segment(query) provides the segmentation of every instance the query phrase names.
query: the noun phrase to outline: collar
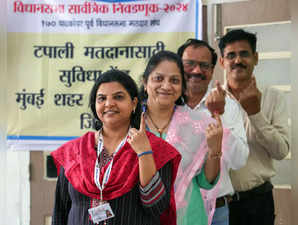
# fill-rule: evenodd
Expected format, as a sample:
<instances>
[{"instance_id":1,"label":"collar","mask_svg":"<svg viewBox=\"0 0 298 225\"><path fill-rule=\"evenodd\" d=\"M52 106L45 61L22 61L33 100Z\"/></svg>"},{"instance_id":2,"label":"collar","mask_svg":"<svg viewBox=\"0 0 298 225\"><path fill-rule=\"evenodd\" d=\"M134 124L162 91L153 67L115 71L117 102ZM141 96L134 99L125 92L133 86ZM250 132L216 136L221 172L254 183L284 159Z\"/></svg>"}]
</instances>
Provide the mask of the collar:
<instances>
[{"instance_id":1,"label":"collar","mask_svg":"<svg viewBox=\"0 0 298 225\"><path fill-rule=\"evenodd\" d=\"M193 109L191 108L186 104L187 108L191 110L196 110L200 108L201 107L206 107L205 103L206 99L209 94L213 89L209 88L208 89L205 94L201 100Z\"/></svg>"},{"instance_id":2,"label":"collar","mask_svg":"<svg viewBox=\"0 0 298 225\"><path fill-rule=\"evenodd\" d=\"M223 86L224 90L225 90L227 95L231 98L237 101L238 103L238 101L234 95L233 95L231 90L229 86L228 87L228 83L226 80Z\"/></svg>"}]
</instances>

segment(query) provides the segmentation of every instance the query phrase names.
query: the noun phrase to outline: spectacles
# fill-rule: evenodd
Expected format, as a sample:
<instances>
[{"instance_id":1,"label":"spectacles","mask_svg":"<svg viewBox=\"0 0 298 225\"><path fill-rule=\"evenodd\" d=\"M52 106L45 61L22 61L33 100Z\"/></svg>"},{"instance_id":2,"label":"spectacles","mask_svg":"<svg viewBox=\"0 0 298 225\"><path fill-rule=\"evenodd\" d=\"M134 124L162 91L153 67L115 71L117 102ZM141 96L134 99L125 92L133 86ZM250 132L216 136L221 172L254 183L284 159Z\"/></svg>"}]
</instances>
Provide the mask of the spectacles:
<instances>
[{"instance_id":1,"label":"spectacles","mask_svg":"<svg viewBox=\"0 0 298 225\"><path fill-rule=\"evenodd\" d=\"M192 60L183 60L183 65L189 69L193 69L197 66L199 66L201 70L207 71L208 70L213 67L213 65L207 62L200 62Z\"/></svg>"},{"instance_id":2,"label":"spectacles","mask_svg":"<svg viewBox=\"0 0 298 225\"><path fill-rule=\"evenodd\" d=\"M224 58L229 59L227 60L232 60L236 58L237 56L237 55L241 58L247 58L251 56L249 55L251 55L249 51L243 50L245 51L241 51L237 54L236 52L230 52L225 55Z\"/></svg>"}]
</instances>

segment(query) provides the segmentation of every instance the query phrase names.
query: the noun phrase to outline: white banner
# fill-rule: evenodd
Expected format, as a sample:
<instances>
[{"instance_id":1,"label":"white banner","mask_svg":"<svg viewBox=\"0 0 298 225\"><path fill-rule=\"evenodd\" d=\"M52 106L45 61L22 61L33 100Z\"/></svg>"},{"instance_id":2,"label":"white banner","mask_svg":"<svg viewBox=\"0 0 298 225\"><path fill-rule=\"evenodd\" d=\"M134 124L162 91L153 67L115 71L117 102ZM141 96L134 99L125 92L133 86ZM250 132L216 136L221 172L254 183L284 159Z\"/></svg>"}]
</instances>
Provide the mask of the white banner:
<instances>
[{"instance_id":1,"label":"white banner","mask_svg":"<svg viewBox=\"0 0 298 225\"><path fill-rule=\"evenodd\" d=\"M112 68L124 70L128 73L138 82L149 58L158 51L165 50L176 52L178 47L189 38L201 38L201 5L199 0L89 0L16 0L8 1L7 66L7 118L7 141L10 149L19 150L51 150L56 148L67 141L80 136L94 127L94 123L88 105L89 92L94 82L102 72Z\"/></svg>"},{"instance_id":2,"label":"white banner","mask_svg":"<svg viewBox=\"0 0 298 225\"><path fill-rule=\"evenodd\" d=\"M112 33L157 32L193 32L198 24L194 17L200 10L198 2L194 0L175 1L171 0L158 0L112 1L99 0L95 1L78 0L74 1L67 0L63 1L59 0L32 0L30 1L22 0L9 1L8 10L9 21L8 28L8 32L39 32L62 33L99 33L103 34Z\"/></svg>"}]
</instances>

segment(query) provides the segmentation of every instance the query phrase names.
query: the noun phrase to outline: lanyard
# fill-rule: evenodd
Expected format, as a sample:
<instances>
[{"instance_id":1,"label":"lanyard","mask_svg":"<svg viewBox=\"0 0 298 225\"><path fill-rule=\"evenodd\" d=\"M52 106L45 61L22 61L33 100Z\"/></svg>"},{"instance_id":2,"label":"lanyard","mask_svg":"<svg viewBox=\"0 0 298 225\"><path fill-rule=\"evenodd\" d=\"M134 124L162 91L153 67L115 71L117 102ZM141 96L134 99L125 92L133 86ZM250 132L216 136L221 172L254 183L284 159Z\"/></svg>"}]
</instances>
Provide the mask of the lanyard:
<instances>
[{"instance_id":1,"label":"lanyard","mask_svg":"<svg viewBox=\"0 0 298 225\"><path fill-rule=\"evenodd\" d=\"M102 152L104 148L103 141L102 132L100 129L99 134L99 136L97 150L97 157L95 165L94 176L94 180L96 185L100 191L100 199L102 202L103 198L103 193L102 193L106 183L108 182L110 175L113 163L113 157L112 159L109 164L109 165L104 174L102 185L100 182L100 171L98 158L102 159L101 158ZM128 135L126 135L126 136L120 143L116 149L114 153L115 154L118 152L125 143Z\"/></svg>"}]
</instances>

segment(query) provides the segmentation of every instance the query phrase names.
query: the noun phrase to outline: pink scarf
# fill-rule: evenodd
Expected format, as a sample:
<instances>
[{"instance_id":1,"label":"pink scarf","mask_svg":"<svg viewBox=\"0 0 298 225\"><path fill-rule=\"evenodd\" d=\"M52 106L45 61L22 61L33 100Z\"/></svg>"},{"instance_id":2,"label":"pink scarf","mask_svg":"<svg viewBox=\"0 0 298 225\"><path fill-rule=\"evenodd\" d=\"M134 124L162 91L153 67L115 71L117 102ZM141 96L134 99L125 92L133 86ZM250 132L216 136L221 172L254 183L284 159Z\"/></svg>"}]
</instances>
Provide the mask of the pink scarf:
<instances>
[{"instance_id":1,"label":"pink scarf","mask_svg":"<svg viewBox=\"0 0 298 225\"><path fill-rule=\"evenodd\" d=\"M200 169L202 169L208 150L205 134L206 129L209 123L216 121L205 113L196 111L190 111L187 107L177 106L168 130L166 140L178 150L182 156L182 159L179 167L175 184L175 197L177 210L180 210L179 216L182 217L185 215L192 189L192 180L197 174ZM220 178L214 188L210 190L205 190L201 189L201 193L204 201L204 204L208 218L208 224L211 224L215 208L216 199L220 182ZM223 147L223 151L226 149L225 142L229 134L228 130L224 129Z\"/></svg>"}]
</instances>

